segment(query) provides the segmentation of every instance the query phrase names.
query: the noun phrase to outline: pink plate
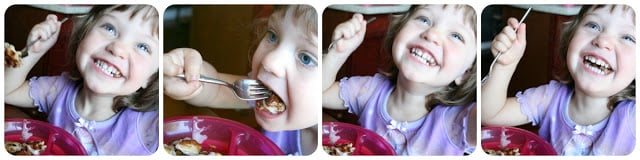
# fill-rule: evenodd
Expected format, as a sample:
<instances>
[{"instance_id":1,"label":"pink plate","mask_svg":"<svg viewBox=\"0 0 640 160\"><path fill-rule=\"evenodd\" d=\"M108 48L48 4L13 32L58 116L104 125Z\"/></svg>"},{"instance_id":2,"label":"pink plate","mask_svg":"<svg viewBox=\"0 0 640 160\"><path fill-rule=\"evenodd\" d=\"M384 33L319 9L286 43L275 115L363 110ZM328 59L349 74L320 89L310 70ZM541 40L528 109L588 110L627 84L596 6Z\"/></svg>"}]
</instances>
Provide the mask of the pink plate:
<instances>
[{"instance_id":1,"label":"pink plate","mask_svg":"<svg viewBox=\"0 0 640 160\"><path fill-rule=\"evenodd\" d=\"M374 132L359 126L351 124L339 122L323 122L322 129L322 142L323 146L330 145L331 143L330 136L331 132L334 132L335 136L340 138L334 143L337 144L348 143L352 143L355 149L352 155L394 155L396 154L394 150L388 142L383 138Z\"/></svg>"},{"instance_id":2,"label":"pink plate","mask_svg":"<svg viewBox=\"0 0 640 160\"><path fill-rule=\"evenodd\" d=\"M26 141L30 141L43 140L47 148L39 155L87 155L87 153L79 141L73 136L66 131L50 124L49 123L36 120L26 119L5 119L5 142L10 141L22 143Z\"/></svg>"},{"instance_id":3,"label":"pink plate","mask_svg":"<svg viewBox=\"0 0 640 160\"><path fill-rule=\"evenodd\" d=\"M230 120L222 118L205 116L180 116L164 119L164 143L169 144L173 141L188 137L197 141L201 144L204 151L221 153L223 155L283 155L282 150L268 138L258 131L243 124Z\"/></svg>"},{"instance_id":4,"label":"pink plate","mask_svg":"<svg viewBox=\"0 0 640 160\"><path fill-rule=\"evenodd\" d=\"M536 134L526 130L518 128L512 127L482 127L482 137L481 144L483 149L501 150L501 136L505 140L506 148L519 148L520 155L557 155L555 149L546 141L540 137ZM502 136L503 129L506 136Z\"/></svg>"}]
</instances>

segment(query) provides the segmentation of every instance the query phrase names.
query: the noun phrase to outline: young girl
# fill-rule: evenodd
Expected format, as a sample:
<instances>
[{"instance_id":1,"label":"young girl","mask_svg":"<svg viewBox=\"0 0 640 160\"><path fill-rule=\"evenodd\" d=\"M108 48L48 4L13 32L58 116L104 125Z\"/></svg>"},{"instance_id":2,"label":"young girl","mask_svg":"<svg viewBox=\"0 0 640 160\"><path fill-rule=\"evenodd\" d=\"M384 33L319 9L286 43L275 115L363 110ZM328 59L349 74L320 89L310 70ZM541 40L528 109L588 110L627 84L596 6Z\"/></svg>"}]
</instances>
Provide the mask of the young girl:
<instances>
[{"instance_id":1,"label":"young girl","mask_svg":"<svg viewBox=\"0 0 640 160\"><path fill-rule=\"evenodd\" d=\"M599 5L593 6L585 5L574 20L565 28L561 46L561 53L565 56L569 73L565 82L561 82L553 80L548 84L533 88L517 93L515 97L506 98L506 92L511 76L523 54L526 42L526 24L518 25L517 19L509 18L509 25L494 39L492 50L494 54L499 52L503 54L495 65L490 78L482 87L482 124L487 125L504 125L513 126L532 122L534 126L540 124L539 135L551 143L559 155L625 155L634 150L635 144L635 37L635 15L633 9L625 5Z\"/></svg>"},{"instance_id":2,"label":"young girl","mask_svg":"<svg viewBox=\"0 0 640 160\"><path fill-rule=\"evenodd\" d=\"M361 14L355 14L352 19L336 26L333 39L342 37L323 59L323 107L335 109L346 109L359 116L360 125L377 133L391 144L399 155L460 155L473 152L476 139L476 108L473 103L475 96L476 18L473 7L465 5L419 5L411 7L408 12L392 22L384 48L391 53L395 66L388 75L378 74L373 76L344 78L335 83L336 72L363 40L366 28L366 23Z\"/></svg>"},{"instance_id":3,"label":"young girl","mask_svg":"<svg viewBox=\"0 0 640 160\"><path fill-rule=\"evenodd\" d=\"M154 153L158 146L158 50L158 12L150 5L119 5L117 6L94 6L90 12L76 23L70 46L71 54L75 64L73 71L59 76L43 77L33 77L25 81L28 72L56 41L60 30L61 23L55 15L48 15L45 21L34 26L28 38L28 42L38 40L29 49L29 55L23 59L23 66L16 68L5 68L5 103L21 107L38 107L39 111L47 113L49 122L69 132L79 140L90 155L148 155Z\"/></svg>"},{"instance_id":4,"label":"young girl","mask_svg":"<svg viewBox=\"0 0 640 160\"><path fill-rule=\"evenodd\" d=\"M230 106L236 108L254 108L256 120L261 127L266 130L265 135L275 142L286 154L295 155L307 155L315 151L317 138L317 114L320 109L320 99L311 97L319 97L320 87L320 72L318 66L317 39L317 15L313 7L305 5L296 5L292 6L275 6L273 12L268 18L266 26L260 32L259 43L252 57L252 70L249 76L220 73L210 64L202 61L201 55L196 50L185 48L175 49L164 55L164 93L177 100L184 100L192 105L212 107ZM243 78L258 79L273 92L270 99L279 99L285 106L282 111L270 112L264 101L242 101L236 98L230 89L219 85L202 83L197 80L200 75L211 77L230 82ZM175 76L185 73L186 81Z\"/></svg>"}]
</instances>

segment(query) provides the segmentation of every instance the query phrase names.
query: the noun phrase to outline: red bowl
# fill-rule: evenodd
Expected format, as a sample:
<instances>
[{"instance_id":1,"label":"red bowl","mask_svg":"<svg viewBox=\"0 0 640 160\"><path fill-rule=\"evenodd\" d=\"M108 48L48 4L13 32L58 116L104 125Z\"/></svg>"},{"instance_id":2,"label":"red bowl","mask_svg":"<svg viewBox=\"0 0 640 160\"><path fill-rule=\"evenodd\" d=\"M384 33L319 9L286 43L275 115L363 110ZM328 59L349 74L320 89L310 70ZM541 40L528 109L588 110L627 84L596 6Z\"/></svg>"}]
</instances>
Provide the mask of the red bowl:
<instances>
[{"instance_id":1,"label":"red bowl","mask_svg":"<svg viewBox=\"0 0 640 160\"><path fill-rule=\"evenodd\" d=\"M169 144L176 140L188 137L198 141L202 146L202 151L215 152L225 155L284 155L281 149L268 138L258 131L243 124L230 120L216 117L202 116L179 116L165 119L163 128L164 138L164 144Z\"/></svg>"},{"instance_id":2,"label":"red bowl","mask_svg":"<svg viewBox=\"0 0 640 160\"><path fill-rule=\"evenodd\" d=\"M44 141L47 148L39 155L87 155L87 153L82 145L76 138L66 131L49 123L36 120L26 119L5 119L5 142L10 141L22 143L26 141L33 141L40 140ZM23 130L25 135L23 137Z\"/></svg>"},{"instance_id":3,"label":"red bowl","mask_svg":"<svg viewBox=\"0 0 640 160\"><path fill-rule=\"evenodd\" d=\"M557 153L553 147L545 140L540 137L536 134L529 131L518 128L512 127L499 127L482 127L482 137L481 144L483 149L487 149L498 150L502 149L501 144L501 137L506 142L506 148L519 148L520 155L557 155ZM506 136L502 135L503 131Z\"/></svg>"},{"instance_id":4,"label":"red bowl","mask_svg":"<svg viewBox=\"0 0 640 160\"><path fill-rule=\"evenodd\" d=\"M334 143L337 144L348 143L352 143L355 149L352 155L396 155L395 151L389 143L383 138L374 132L359 126L351 124L338 122L323 122L322 129L322 142L323 146L331 145L330 135L333 129L335 135L340 138Z\"/></svg>"}]
</instances>

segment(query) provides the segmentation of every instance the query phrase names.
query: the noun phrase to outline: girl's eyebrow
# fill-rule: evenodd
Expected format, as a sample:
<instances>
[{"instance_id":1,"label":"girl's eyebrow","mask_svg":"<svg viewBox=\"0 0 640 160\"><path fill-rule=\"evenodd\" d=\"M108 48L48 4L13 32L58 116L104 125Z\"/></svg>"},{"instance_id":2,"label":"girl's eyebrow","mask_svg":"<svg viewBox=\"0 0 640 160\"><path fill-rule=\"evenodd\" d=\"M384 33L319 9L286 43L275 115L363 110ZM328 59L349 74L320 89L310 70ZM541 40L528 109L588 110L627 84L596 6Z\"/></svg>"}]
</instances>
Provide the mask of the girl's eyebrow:
<instances>
[{"instance_id":1,"label":"girl's eyebrow","mask_svg":"<svg viewBox=\"0 0 640 160\"><path fill-rule=\"evenodd\" d=\"M317 41L317 37L316 35L315 37L313 32L309 32L309 34L304 34L303 37L307 43L308 44L315 48L317 48L317 44L318 40Z\"/></svg>"},{"instance_id":2,"label":"girl's eyebrow","mask_svg":"<svg viewBox=\"0 0 640 160\"><path fill-rule=\"evenodd\" d=\"M317 46L317 38L314 38L313 33L309 33L311 34L305 34L303 37L304 41L305 40L303 44L305 44L302 46L310 46L310 48L314 49L309 51L313 57L317 59L318 57L318 53L322 53L317 51L318 47Z\"/></svg>"}]
</instances>

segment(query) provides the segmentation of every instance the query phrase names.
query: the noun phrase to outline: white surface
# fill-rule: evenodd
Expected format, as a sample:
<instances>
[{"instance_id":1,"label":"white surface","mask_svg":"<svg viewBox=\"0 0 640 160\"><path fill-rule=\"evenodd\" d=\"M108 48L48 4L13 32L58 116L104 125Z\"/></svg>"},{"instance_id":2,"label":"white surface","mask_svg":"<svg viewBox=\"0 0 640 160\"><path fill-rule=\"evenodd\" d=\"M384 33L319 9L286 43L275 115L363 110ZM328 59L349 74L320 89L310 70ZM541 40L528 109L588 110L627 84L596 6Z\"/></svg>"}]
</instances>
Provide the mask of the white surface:
<instances>
[{"instance_id":1,"label":"white surface","mask_svg":"<svg viewBox=\"0 0 640 160\"><path fill-rule=\"evenodd\" d=\"M403 12L407 11L410 7L410 5L374 5L370 6L360 5L331 5L327 8L349 12L365 14L365 15L370 14L381 14L394 13Z\"/></svg>"},{"instance_id":2,"label":"white surface","mask_svg":"<svg viewBox=\"0 0 640 160\"><path fill-rule=\"evenodd\" d=\"M30 6L46 10L60 13L67 14L84 14L88 12L89 12L92 7L93 6L89 6L69 5L60 5L62 4L48 5L39 4L37 5L30 5Z\"/></svg>"},{"instance_id":3,"label":"white surface","mask_svg":"<svg viewBox=\"0 0 640 160\"><path fill-rule=\"evenodd\" d=\"M577 15L582 7L579 5L575 5L571 7L566 7L562 5L557 4L545 5L541 5L537 4L533 5L529 5L523 4L525 5L512 5L513 7L520 8L525 10L531 7L533 11L541 12L546 13L560 15L566 16L570 16Z\"/></svg>"}]
</instances>

